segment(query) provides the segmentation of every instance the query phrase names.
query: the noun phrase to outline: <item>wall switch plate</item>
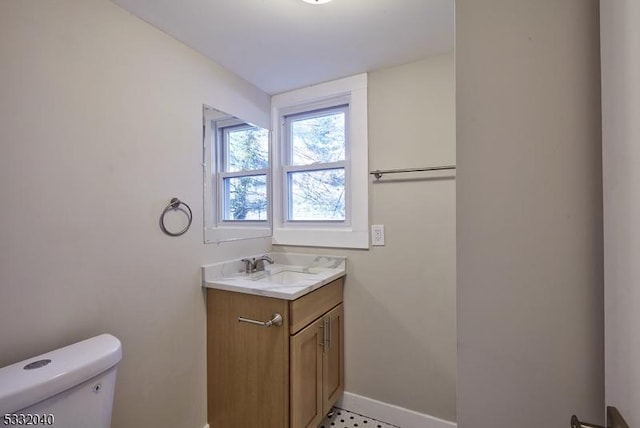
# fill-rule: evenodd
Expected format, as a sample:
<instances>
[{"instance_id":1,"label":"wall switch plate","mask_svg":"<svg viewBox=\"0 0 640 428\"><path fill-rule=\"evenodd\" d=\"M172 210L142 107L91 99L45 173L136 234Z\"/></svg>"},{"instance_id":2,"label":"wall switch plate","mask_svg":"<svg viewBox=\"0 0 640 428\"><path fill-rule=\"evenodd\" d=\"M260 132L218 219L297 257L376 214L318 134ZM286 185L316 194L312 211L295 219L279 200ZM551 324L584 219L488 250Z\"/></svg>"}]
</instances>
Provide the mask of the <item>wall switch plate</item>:
<instances>
[{"instance_id":1,"label":"wall switch plate","mask_svg":"<svg viewBox=\"0 0 640 428\"><path fill-rule=\"evenodd\" d=\"M371 236L372 246L383 246L385 245L384 238L384 225L371 225Z\"/></svg>"}]
</instances>

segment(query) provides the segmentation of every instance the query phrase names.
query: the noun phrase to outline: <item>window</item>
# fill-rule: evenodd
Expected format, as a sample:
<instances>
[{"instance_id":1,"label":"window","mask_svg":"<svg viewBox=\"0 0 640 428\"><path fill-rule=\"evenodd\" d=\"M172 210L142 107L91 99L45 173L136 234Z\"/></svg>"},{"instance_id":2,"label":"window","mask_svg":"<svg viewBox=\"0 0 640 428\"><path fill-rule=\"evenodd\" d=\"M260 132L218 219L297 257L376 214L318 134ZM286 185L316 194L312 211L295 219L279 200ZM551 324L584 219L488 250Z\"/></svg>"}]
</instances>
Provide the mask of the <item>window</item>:
<instances>
[{"instance_id":1,"label":"window","mask_svg":"<svg viewBox=\"0 0 640 428\"><path fill-rule=\"evenodd\" d=\"M348 105L288 115L284 119L284 154L283 170L285 186L286 204L285 221L304 221L343 222L347 220L346 205L346 181L347 167L346 154L348 145L346 127L348 120Z\"/></svg>"},{"instance_id":2,"label":"window","mask_svg":"<svg viewBox=\"0 0 640 428\"><path fill-rule=\"evenodd\" d=\"M368 248L368 208L366 75L359 75L274 96L272 100L272 114L274 137L274 209L273 244L361 248Z\"/></svg>"},{"instance_id":3,"label":"window","mask_svg":"<svg viewBox=\"0 0 640 428\"><path fill-rule=\"evenodd\" d=\"M268 134L267 130L243 123L232 123L217 127L221 143L218 149L220 153L219 160L220 204L222 213L221 217L222 221L264 221L268 219L267 211L268 205L267 178L269 170L268 147Z\"/></svg>"},{"instance_id":4,"label":"window","mask_svg":"<svg viewBox=\"0 0 640 428\"><path fill-rule=\"evenodd\" d=\"M218 110L205 106L203 115L204 135L204 193L205 215L205 242L215 242L269 236L271 235L270 212L270 194L269 132L265 129L248 123Z\"/></svg>"}]
</instances>

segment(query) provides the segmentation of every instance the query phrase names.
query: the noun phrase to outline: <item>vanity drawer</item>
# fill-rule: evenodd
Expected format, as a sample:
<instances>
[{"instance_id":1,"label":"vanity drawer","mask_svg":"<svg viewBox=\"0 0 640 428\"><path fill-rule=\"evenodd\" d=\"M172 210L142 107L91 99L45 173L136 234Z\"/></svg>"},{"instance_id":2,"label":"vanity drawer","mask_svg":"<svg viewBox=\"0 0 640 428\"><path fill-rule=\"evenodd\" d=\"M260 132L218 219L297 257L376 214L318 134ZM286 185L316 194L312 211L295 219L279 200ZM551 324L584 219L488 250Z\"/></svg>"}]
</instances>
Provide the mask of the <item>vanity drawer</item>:
<instances>
[{"instance_id":1,"label":"vanity drawer","mask_svg":"<svg viewBox=\"0 0 640 428\"><path fill-rule=\"evenodd\" d=\"M341 277L318 289L289 303L289 318L290 334L294 334L331 309L342 302L343 298L343 286L344 278Z\"/></svg>"}]
</instances>

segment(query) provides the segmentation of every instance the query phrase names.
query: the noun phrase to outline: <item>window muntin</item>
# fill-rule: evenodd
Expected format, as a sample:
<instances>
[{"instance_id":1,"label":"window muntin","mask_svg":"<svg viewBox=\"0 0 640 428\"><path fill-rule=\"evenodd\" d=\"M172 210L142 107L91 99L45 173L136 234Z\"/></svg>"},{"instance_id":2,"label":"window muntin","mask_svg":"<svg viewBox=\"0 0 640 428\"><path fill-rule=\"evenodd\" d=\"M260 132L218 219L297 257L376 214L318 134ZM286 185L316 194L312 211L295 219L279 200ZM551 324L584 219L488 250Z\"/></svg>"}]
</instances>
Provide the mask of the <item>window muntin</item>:
<instances>
[{"instance_id":1,"label":"window muntin","mask_svg":"<svg viewBox=\"0 0 640 428\"><path fill-rule=\"evenodd\" d=\"M284 209L286 222L346 223L348 219L347 195L348 191L347 181L348 167L347 157L348 151L348 121L349 107L347 103L308 112L304 110L284 116L284 159L282 170L285 190Z\"/></svg>"}]
</instances>

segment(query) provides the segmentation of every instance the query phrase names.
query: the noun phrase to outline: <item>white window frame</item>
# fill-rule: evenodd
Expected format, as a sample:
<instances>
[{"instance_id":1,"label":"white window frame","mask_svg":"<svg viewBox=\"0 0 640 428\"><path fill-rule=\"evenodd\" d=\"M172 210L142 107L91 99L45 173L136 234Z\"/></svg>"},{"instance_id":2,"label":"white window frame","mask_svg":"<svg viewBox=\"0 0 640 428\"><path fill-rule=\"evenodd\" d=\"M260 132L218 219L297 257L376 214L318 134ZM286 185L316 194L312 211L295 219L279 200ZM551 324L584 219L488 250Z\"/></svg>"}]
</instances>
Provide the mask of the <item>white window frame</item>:
<instances>
[{"instance_id":1,"label":"white window frame","mask_svg":"<svg viewBox=\"0 0 640 428\"><path fill-rule=\"evenodd\" d=\"M222 129L246 123L236 118L229 117L228 119L216 118L216 110L204 105L203 112L203 160L204 182L204 243L216 243L239 240L270 237L272 233L272 217L271 208L272 204L271 179L271 144L269 141L269 164L267 168L247 171L228 172L224 171L224 140L220 137ZM224 220L224 178L255 176L257 175L266 175L267 203L267 220Z\"/></svg>"},{"instance_id":2,"label":"white window frame","mask_svg":"<svg viewBox=\"0 0 640 428\"><path fill-rule=\"evenodd\" d=\"M354 76L308 87L273 96L272 101L272 160L272 176L276 177L273 190L273 244L280 245L313 246L347 248L369 248L368 221L368 162L367 117L367 74L361 74ZM286 186L286 172L296 167L288 166L286 162L286 139L284 135L284 116L334 106L344 105L347 102L349 106L346 126L347 142L345 157L345 199L346 221L289 221L287 217ZM301 170L310 170L309 166L303 166Z\"/></svg>"}]
</instances>

